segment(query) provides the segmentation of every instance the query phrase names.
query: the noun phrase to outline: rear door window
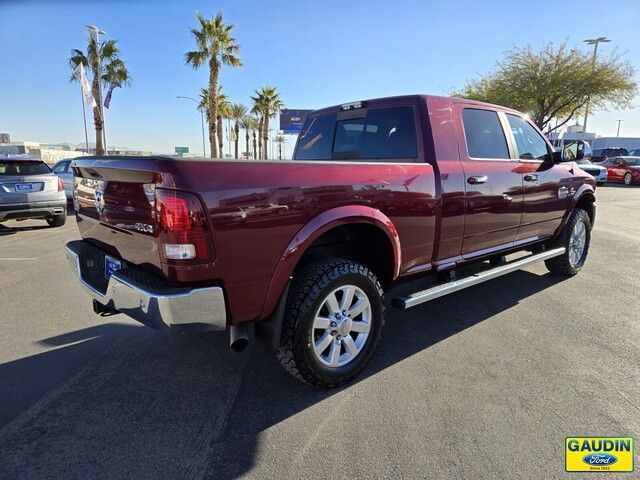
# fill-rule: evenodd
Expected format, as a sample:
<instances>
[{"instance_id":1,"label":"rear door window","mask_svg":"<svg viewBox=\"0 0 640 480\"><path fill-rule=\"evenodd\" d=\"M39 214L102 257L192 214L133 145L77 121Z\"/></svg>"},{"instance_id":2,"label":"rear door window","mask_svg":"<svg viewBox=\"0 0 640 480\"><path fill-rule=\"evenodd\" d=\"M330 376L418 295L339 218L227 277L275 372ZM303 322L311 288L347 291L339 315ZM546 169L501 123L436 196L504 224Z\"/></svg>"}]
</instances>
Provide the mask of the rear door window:
<instances>
[{"instance_id":1,"label":"rear door window","mask_svg":"<svg viewBox=\"0 0 640 480\"><path fill-rule=\"evenodd\" d=\"M23 175L31 175L46 174L51 172L50 168L43 162L37 161L22 161L0 160L0 176Z\"/></svg>"},{"instance_id":2,"label":"rear door window","mask_svg":"<svg viewBox=\"0 0 640 480\"><path fill-rule=\"evenodd\" d=\"M462 112L463 123L469 158L488 159L510 159L509 151L504 133L496 111L466 108Z\"/></svg>"}]
</instances>

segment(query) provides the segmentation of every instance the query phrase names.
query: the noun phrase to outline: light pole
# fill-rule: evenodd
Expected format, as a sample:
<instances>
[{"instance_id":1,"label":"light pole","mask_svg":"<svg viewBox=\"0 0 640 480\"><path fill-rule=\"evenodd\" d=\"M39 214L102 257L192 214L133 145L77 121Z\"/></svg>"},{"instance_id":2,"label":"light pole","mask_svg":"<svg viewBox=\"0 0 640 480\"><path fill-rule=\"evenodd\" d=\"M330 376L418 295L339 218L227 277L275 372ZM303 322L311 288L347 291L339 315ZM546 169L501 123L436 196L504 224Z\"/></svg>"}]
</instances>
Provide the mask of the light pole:
<instances>
[{"instance_id":1,"label":"light pole","mask_svg":"<svg viewBox=\"0 0 640 480\"><path fill-rule=\"evenodd\" d=\"M599 38L587 39L583 41L583 42L589 45L594 45L594 50L592 60L592 69L595 68L596 58L599 43L607 43L611 41L605 37L597 37ZM583 132L586 132L587 124L587 119L589 111L590 97L587 97L585 108L585 113L583 125Z\"/></svg>"},{"instance_id":2,"label":"light pole","mask_svg":"<svg viewBox=\"0 0 640 480\"><path fill-rule=\"evenodd\" d=\"M100 112L100 116L102 120L102 129L104 148L104 154L108 156L108 151L106 137L106 125L102 101L101 84L102 80L101 75L101 62L100 55L99 34L106 35L106 32L94 25L88 24L90 25L85 25L88 31L89 38L94 38L95 42L97 69L98 70L94 73L98 75L98 105Z\"/></svg>"},{"instance_id":3,"label":"light pole","mask_svg":"<svg viewBox=\"0 0 640 480\"><path fill-rule=\"evenodd\" d=\"M620 119L615 121L619 122L618 123L617 129L617 133L616 137L619 137L620 129L621 122L625 120Z\"/></svg>"},{"instance_id":4,"label":"light pole","mask_svg":"<svg viewBox=\"0 0 640 480\"><path fill-rule=\"evenodd\" d=\"M203 157L205 157L206 158L205 139L204 114L203 110L200 110L201 116L202 133L203 153ZM195 102L199 107L199 102L195 99L191 97L183 96L178 96L175 98L182 99L186 99Z\"/></svg>"}]
</instances>

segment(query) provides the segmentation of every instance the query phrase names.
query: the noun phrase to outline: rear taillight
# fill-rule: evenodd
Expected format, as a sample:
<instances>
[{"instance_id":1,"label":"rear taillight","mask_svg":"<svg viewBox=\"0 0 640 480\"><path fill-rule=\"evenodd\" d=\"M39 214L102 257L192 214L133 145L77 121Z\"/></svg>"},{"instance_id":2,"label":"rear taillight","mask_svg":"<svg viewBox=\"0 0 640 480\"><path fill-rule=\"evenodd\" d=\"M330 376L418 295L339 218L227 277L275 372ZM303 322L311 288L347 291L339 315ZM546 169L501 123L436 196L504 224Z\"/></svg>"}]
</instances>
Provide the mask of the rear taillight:
<instances>
[{"instance_id":1,"label":"rear taillight","mask_svg":"<svg viewBox=\"0 0 640 480\"><path fill-rule=\"evenodd\" d=\"M160 253L163 260L172 263L181 263L185 261L194 261L198 262L211 260L213 252L205 212L199 199L194 195L188 193L170 190L156 189L156 218Z\"/></svg>"},{"instance_id":2,"label":"rear taillight","mask_svg":"<svg viewBox=\"0 0 640 480\"><path fill-rule=\"evenodd\" d=\"M57 177L58 179L58 192L64 191L64 185L63 181L61 177Z\"/></svg>"}]
</instances>

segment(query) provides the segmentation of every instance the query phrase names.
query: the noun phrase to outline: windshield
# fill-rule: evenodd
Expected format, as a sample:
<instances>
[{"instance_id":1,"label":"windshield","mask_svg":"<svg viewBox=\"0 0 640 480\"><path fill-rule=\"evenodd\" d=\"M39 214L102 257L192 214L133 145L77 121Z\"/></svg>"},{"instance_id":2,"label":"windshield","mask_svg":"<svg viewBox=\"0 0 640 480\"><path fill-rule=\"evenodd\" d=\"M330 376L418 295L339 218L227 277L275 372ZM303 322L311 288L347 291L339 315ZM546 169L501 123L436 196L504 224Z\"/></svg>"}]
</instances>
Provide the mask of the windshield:
<instances>
[{"instance_id":1,"label":"windshield","mask_svg":"<svg viewBox=\"0 0 640 480\"><path fill-rule=\"evenodd\" d=\"M31 175L46 174L51 172L50 168L44 163L40 161L8 160L0 160L0 176Z\"/></svg>"},{"instance_id":2,"label":"windshield","mask_svg":"<svg viewBox=\"0 0 640 480\"><path fill-rule=\"evenodd\" d=\"M592 162L590 160L586 159L582 158L584 159L577 160L576 163L582 165L592 165Z\"/></svg>"},{"instance_id":3,"label":"windshield","mask_svg":"<svg viewBox=\"0 0 640 480\"><path fill-rule=\"evenodd\" d=\"M603 149L603 155L607 157L616 156L626 156L628 153L626 149L622 148L605 148L607 149Z\"/></svg>"}]
</instances>

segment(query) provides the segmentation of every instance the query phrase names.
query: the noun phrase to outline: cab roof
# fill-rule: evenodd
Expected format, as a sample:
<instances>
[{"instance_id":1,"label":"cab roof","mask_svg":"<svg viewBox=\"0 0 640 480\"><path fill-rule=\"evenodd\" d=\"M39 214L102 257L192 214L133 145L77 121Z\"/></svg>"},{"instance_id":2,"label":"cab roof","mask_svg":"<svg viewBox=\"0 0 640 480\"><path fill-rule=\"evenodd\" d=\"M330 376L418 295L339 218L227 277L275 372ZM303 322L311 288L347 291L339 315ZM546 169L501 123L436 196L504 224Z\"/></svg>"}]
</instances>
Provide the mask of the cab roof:
<instances>
[{"instance_id":1,"label":"cab roof","mask_svg":"<svg viewBox=\"0 0 640 480\"><path fill-rule=\"evenodd\" d=\"M391 106L404 105L411 105L419 101L443 106L448 104L461 103L489 107L495 109L520 115L522 113L507 107L463 98L420 94L407 95L384 97L369 99L358 100L335 105L312 111L308 116L314 116L322 114L334 113L350 109Z\"/></svg>"}]
</instances>

